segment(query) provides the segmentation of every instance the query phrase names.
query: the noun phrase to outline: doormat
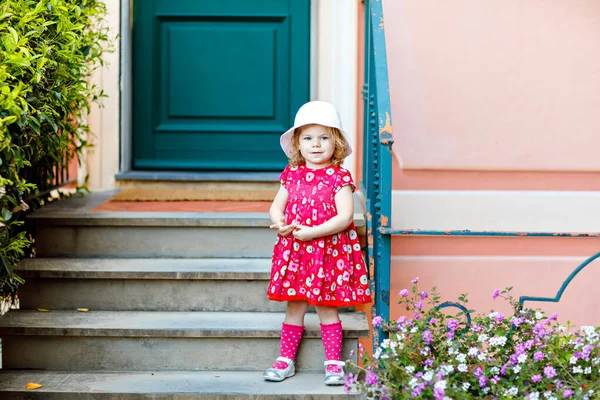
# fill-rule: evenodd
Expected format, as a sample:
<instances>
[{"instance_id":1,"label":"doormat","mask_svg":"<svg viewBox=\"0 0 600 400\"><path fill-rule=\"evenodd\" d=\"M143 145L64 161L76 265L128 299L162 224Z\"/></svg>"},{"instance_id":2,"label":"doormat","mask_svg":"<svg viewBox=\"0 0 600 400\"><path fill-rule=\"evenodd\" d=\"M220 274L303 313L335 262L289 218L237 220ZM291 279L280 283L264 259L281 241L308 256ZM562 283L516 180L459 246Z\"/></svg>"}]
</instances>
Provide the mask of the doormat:
<instances>
[{"instance_id":1,"label":"doormat","mask_svg":"<svg viewBox=\"0 0 600 400\"><path fill-rule=\"evenodd\" d=\"M278 189L248 189L244 190L238 189L161 189L129 188L118 193L109 200L114 201L150 202L179 201L273 201Z\"/></svg>"}]
</instances>

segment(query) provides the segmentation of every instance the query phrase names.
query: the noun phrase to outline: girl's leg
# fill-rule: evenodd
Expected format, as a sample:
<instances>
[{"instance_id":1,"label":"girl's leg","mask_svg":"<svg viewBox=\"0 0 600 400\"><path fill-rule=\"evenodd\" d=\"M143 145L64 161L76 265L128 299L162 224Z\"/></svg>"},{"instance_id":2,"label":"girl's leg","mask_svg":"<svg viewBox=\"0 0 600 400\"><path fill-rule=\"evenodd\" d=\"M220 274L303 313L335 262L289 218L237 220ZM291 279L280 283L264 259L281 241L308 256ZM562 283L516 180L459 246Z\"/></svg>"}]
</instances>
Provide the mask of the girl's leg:
<instances>
[{"instance_id":1,"label":"girl's leg","mask_svg":"<svg viewBox=\"0 0 600 400\"><path fill-rule=\"evenodd\" d=\"M290 366L288 362L280 359L282 358L288 360L295 361L297 350L304 331L304 316L308 309L308 303L304 301L289 301L287 307L286 316L282 326L280 345L280 358L270 368L265 371L264 378L268 380L280 381L294 374L295 372L294 365Z\"/></svg>"},{"instance_id":2,"label":"girl's leg","mask_svg":"<svg viewBox=\"0 0 600 400\"><path fill-rule=\"evenodd\" d=\"M317 312L319 316L323 343L325 352L325 358L326 374L325 383L328 385L340 385L344 384L343 377L343 371L342 367L344 364L341 359L342 347L342 326L337 307L317 307Z\"/></svg>"}]
</instances>

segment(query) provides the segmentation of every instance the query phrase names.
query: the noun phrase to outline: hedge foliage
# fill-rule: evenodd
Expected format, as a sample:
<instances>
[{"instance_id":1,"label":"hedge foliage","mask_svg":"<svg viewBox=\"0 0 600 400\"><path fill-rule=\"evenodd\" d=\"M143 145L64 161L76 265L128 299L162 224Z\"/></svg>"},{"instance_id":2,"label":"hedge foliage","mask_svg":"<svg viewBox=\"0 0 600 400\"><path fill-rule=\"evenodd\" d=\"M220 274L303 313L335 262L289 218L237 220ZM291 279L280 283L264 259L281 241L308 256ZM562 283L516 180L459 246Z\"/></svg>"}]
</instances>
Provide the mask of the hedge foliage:
<instances>
[{"instance_id":1,"label":"hedge foliage","mask_svg":"<svg viewBox=\"0 0 600 400\"><path fill-rule=\"evenodd\" d=\"M84 122L91 103L99 100L104 94L88 81L91 72L102 64L102 56L108 41L108 30L101 25L107 9L103 2L95 0L1 0L0 5L0 299L15 299L17 285L24 281L12 272L16 264L30 251L32 240L23 223L26 213L44 204L44 191L60 182L56 167L65 166L67 160L77 156L86 144L87 127Z\"/></svg>"}]
</instances>

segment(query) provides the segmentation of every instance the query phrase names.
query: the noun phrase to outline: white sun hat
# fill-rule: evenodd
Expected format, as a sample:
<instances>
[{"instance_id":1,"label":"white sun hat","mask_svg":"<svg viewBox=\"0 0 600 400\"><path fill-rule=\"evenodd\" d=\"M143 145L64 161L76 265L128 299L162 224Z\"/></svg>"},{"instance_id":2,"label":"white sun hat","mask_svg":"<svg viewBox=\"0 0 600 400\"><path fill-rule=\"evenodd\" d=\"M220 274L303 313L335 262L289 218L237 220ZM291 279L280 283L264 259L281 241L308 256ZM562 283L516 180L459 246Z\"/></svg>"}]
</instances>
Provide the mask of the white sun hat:
<instances>
[{"instance_id":1,"label":"white sun hat","mask_svg":"<svg viewBox=\"0 0 600 400\"><path fill-rule=\"evenodd\" d=\"M280 138L280 143L283 150L288 157L291 157L292 141L293 136L296 129L305 125L316 124L339 129L342 133L348 145L345 157L349 156L352 152L351 142L348 133L343 129L340 117L334 106L328 102L322 101L312 101L303 105L297 112L295 117L294 126L284 133Z\"/></svg>"}]
</instances>

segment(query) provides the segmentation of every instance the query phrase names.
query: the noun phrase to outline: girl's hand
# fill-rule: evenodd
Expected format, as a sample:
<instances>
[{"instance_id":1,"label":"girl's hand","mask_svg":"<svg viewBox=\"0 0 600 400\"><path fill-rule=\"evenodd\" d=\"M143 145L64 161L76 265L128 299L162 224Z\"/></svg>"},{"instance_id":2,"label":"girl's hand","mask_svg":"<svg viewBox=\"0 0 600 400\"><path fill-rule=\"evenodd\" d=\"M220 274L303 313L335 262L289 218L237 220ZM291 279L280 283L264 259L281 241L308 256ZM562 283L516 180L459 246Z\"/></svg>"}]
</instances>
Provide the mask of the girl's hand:
<instances>
[{"instance_id":1,"label":"girl's hand","mask_svg":"<svg viewBox=\"0 0 600 400\"><path fill-rule=\"evenodd\" d=\"M315 238L314 231L315 230L311 227L306 227L301 225L297 225L293 232L293 236L297 239L302 241L306 241L311 240Z\"/></svg>"},{"instance_id":2,"label":"girl's hand","mask_svg":"<svg viewBox=\"0 0 600 400\"><path fill-rule=\"evenodd\" d=\"M270 229L277 230L280 235L284 237L286 237L296 228L296 224L294 223L287 225L285 225L285 218L286 217L282 216L279 223L274 224L270 225Z\"/></svg>"}]
</instances>

